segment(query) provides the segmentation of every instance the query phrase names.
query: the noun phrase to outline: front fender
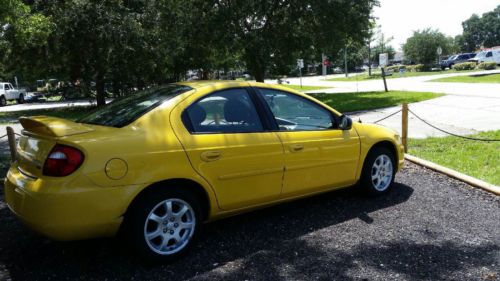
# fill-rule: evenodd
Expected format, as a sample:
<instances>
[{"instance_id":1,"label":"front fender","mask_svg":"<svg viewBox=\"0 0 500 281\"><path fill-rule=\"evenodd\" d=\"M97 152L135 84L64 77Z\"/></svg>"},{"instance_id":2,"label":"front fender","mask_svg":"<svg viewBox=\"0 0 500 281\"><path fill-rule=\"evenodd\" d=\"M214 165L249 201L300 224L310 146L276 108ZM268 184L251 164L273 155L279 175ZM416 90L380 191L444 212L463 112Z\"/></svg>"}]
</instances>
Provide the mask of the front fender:
<instances>
[{"instance_id":1,"label":"front fender","mask_svg":"<svg viewBox=\"0 0 500 281\"><path fill-rule=\"evenodd\" d=\"M386 127L378 125L372 124L353 123L353 126L356 130L360 138L360 166L358 170L357 179L359 179L361 175L363 165L366 158L371 148L377 145L390 146L393 150L396 159L395 160L397 163L397 169L398 171L403 167L404 163L404 150L399 134L395 131Z\"/></svg>"}]
</instances>

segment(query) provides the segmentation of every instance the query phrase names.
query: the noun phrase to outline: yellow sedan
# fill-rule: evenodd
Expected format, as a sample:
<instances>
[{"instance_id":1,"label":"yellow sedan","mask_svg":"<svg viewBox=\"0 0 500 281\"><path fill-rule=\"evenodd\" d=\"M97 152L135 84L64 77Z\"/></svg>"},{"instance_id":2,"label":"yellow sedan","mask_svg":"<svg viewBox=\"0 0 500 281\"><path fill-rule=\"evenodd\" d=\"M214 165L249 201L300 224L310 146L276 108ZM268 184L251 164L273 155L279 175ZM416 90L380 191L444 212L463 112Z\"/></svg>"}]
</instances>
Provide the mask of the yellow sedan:
<instances>
[{"instance_id":1,"label":"yellow sedan","mask_svg":"<svg viewBox=\"0 0 500 281\"><path fill-rule=\"evenodd\" d=\"M279 86L245 82L202 81L189 83L178 83L152 88L113 102L76 122L58 118L40 116L19 119L24 129L17 145L17 155L5 179L5 198L10 209L28 226L53 239L72 240L115 235L120 231L124 233L137 253L149 260L172 260L186 252L194 243L204 222L278 203L358 184L366 192L374 195L387 193L391 189L395 174L403 166L403 151L399 136L393 131L377 125L354 123L346 116L309 96Z\"/></svg>"}]
</instances>

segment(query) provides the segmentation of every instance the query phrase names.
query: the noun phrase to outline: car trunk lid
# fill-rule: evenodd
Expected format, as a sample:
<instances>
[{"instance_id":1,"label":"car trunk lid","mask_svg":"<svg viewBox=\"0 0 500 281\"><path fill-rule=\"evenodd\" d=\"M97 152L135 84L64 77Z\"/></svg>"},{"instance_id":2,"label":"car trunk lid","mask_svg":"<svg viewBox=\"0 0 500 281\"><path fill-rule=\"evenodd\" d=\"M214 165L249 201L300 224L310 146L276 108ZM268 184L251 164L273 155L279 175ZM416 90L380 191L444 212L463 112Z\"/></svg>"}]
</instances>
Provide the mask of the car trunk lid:
<instances>
[{"instance_id":1,"label":"car trunk lid","mask_svg":"<svg viewBox=\"0 0 500 281\"><path fill-rule=\"evenodd\" d=\"M60 118L40 116L34 117L21 117L20 122L23 127L23 132L19 139L17 147L17 162L19 171L28 176L36 179L42 175L43 166L47 156L58 140L63 137L87 133L96 130L88 125L78 123L68 120Z\"/></svg>"}]
</instances>

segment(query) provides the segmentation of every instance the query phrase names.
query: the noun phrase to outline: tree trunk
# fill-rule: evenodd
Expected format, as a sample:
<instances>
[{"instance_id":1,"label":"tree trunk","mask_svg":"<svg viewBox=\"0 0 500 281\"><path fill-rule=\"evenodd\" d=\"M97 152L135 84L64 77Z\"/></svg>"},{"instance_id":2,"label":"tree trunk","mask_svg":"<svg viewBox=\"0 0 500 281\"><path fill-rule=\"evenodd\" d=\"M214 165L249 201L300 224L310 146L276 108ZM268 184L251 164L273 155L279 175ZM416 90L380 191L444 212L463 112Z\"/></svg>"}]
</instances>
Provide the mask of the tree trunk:
<instances>
[{"instance_id":1,"label":"tree trunk","mask_svg":"<svg viewBox=\"0 0 500 281\"><path fill-rule=\"evenodd\" d=\"M104 78L102 72L98 72L96 76L96 96L97 106L100 107L106 105L105 96L105 87Z\"/></svg>"}]
</instances>

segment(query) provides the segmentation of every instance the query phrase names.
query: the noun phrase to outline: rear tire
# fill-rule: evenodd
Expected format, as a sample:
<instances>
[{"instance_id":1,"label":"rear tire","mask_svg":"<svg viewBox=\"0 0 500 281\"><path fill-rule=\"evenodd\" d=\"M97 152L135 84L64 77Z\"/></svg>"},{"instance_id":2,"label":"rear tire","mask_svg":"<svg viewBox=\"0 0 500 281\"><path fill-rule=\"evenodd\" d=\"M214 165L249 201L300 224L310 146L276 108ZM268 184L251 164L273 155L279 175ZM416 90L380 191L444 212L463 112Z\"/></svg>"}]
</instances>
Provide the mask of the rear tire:
<instances>
[{"instance_id":1,"label":"rear tire","mask_svg":"<svg viewBox=\"0 0 500 281\"><path fill-rule=\"evenodd\" d=\"M202 226L202 219L201 206L197 197L192 193L186 190L180 189L167 188L157 189L147 193L136 202L134 202L131 210L126 216L125 221L124 234L131 244L137 254L145 261L154 263L161 262L167 262L175 260L187 253L192 246L196 242Z\"/></svg>"},{"instance_id":2,"label":"rear tire","mask_svg":"<svg viewBox=\"0 0 500 281\"><path fill-rule=\"evenodd\" d=\"M25 102L24 95L25 94L20 94L18 99L17 102L19 104L23 104Z\"/></svg>"},{"instance_id":3,"label":"rear tire","mask_svg":"<svg viewBox=\"0 0 500 281\"><path fill-rule=\"evenodd\" d=\"M361 176L360 183L363 190L370 195L381 195L390 191L393 185L396 169L395 158L393 152L387 148L383 147L373 147L368 154L365 160Z\"/></svg>"}]
</instances>

